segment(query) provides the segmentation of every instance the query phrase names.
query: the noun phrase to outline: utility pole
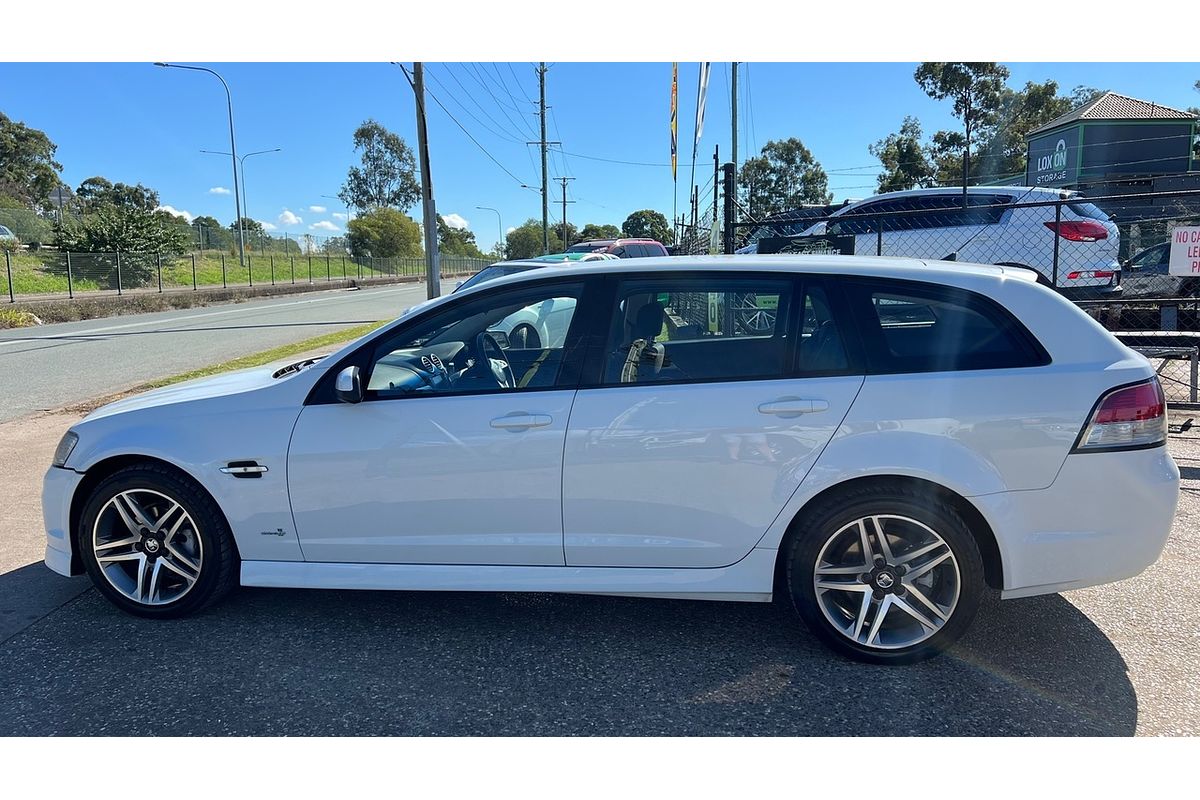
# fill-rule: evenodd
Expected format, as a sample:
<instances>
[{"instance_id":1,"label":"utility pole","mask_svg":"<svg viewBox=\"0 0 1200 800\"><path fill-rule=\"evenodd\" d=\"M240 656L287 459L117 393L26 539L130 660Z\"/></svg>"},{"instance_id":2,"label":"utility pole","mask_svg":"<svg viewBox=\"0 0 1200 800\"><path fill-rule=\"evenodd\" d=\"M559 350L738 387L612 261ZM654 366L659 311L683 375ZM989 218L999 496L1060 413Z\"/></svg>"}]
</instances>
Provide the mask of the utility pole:
<instances>
[{"instance_id":1,"label":"utility pole","mask_svg":"<svg viewBox=\"0 0 1200 800\"><path fill-rule=\"evenodd\" d=\"M738 155L738 68L739 62L732 62L731 105L731 156L730 163L735 181L736 175ZM734 209L734 219L736 219L736 203Z\"/></svg>"},{"instance_id":2,"label":"utility pole","mask_svg":"<svg viewBox=\"0 0 1200 800\"><path fill-rule=\"evenodd\" d=\"M540 62L538 70L539 80L540 135L542 183L542 216L543 238L543 254L549 254L548 195L548 182L546 126L545 75L547 70L545 62Z\"/></svg>"},{"instance_id":3,"label":"utility pole","mask_svg":"<svg viewBox=\"0 0 1200 800\"><path fill-rule=\"evenodd\" d=\"M422 62L414 62L412 84L416 99L418 142L423 202L423 212L424 234L427 268L427 298L432 299L440 296L440 267L437 236L437 216L434 202L427 136Z\"/></svg>"},{"instance_id":4,"label":"utility pole","mask_svg":"<svg viewBox=\"0 0 1200 800\"><path fill-rule=\"evenodd\" d=\"M567 201L567 182L576 179L572 177L559 177L554 180L561 181L562 191L562 210L563 240L564 252L570 244L568 228L567 227L567 205L576 201Z\"/></svg>"}]
</instances>

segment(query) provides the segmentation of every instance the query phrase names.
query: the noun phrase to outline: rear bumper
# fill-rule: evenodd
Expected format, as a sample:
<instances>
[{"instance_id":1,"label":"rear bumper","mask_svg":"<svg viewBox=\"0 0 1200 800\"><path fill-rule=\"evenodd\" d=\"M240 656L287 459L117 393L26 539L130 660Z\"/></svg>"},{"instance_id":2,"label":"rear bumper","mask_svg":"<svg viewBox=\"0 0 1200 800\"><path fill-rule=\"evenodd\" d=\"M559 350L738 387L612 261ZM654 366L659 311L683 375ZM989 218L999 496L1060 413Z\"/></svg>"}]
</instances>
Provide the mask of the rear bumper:
<instances>
[{"instance_id":1,"label":"rear bumper","mask_svg":"<svg viewBox=\"0 0 1200 800\"><path fill-rule=\"evenodd\" d=\"M999 493L972 498L992 526L1002 558L1004 577L1003 597L1010 598L1052 593L1125 579L1138 574L1159 559L1173 523L1179 491L1179 471L1164 446L1144 450L1069 455L1051 487L1043 490Z\"/></svg>"},{"instance_id":2,"label":"rear bumper","mask_svg":"<svg viewBox=\"0 0 1200 800\"><path fill-rule=\"evenodd\" d=\"M51 467L44 476L42 497L43 517L47 538L45 563L54 572L69 577L80 572L72 572L72 541L70 525L70 508L75 491L84 475L65 468Z\"/></svg>"}]
</instances>

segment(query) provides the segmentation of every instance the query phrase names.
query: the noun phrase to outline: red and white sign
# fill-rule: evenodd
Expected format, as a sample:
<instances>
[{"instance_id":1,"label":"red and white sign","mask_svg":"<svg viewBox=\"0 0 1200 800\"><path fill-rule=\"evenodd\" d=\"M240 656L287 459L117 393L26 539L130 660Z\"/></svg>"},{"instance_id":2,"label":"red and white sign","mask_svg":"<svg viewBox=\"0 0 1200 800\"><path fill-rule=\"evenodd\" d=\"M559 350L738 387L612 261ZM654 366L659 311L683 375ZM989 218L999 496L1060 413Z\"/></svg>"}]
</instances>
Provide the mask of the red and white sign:
<instances>
[{"instance_id":1,"label":"red and white sign","mask_svg":"<svg viewBox=\"0 0 1200 800\"><path fill-rule=\"evenodd\" d=\"M1200 275L1200 227L1178 227L1171 232L1170 247L1169 274L1174 275Z\"/></svg>"}]
</instances>

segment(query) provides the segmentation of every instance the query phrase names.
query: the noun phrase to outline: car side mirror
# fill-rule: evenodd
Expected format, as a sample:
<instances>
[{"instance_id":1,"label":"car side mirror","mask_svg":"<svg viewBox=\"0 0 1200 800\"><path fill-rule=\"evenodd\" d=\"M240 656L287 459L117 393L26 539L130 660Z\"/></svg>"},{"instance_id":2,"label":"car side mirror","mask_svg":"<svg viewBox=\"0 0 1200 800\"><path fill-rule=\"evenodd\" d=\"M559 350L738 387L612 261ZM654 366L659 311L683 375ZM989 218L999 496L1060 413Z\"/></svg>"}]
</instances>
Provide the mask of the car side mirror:
<instances>
[{"instance_id":1,"label":"car side mirror","mask_svg":"<svg viewBox=\"0 0 1200 800\"><path fill-rule=\"evenodd\" d=\"M345 403L357 404L363 400L364 394L362 385L360 368L356 366L348 366L339 372L336 377L334 391L338 400Z\"/></svg>"}]
</instances>

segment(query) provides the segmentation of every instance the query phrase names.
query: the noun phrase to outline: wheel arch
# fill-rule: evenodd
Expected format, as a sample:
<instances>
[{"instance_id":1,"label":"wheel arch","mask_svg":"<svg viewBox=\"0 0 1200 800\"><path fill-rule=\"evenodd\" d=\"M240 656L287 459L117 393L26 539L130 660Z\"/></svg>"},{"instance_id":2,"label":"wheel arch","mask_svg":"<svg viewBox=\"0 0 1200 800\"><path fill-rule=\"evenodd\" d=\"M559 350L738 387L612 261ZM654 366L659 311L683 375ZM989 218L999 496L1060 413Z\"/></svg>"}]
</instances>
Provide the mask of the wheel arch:
<instances>
[{"instance_id":1,"label":"wheel arch","mask_svg":"<svg viewBox=\"0 0 1200 800\"><path fill-rule=\"evenodd\" d=\"M774 585L777 592L782 590L787 555L792 541L802 527L808 513L819 504L835 496L875 486L902 487L928 494L952 506L963 519L976 542L983 562L985 579L989 587L998 590L1003 588L1003 561L993 529L979 509L964 496L938 483L918 477L898 475L870 475L852 478L825 488L805 502L792 518L782 539L776 557Z\"/></svg>"},{"instance_id":2,"label":"wheel arch","mask_svg":"<svg viewBox=\"0 0 1200 800\"><path fill-rule=\"evenodd\" d=\"M107 457L88 467L76 489L71 500L68 531L71 544L71 557L70 568L72 575L81 575L85 573L76 537L83 510L94 489L108 477L127 467L149 465L160 468L191 484L211 499L224 518L227 526L230 522L221 505L209 490L189 472L175 464L157 457L136 453L127 453ZM231 537L235 552L240 559L236 537Z\"/></svg>"}]
</instances>

